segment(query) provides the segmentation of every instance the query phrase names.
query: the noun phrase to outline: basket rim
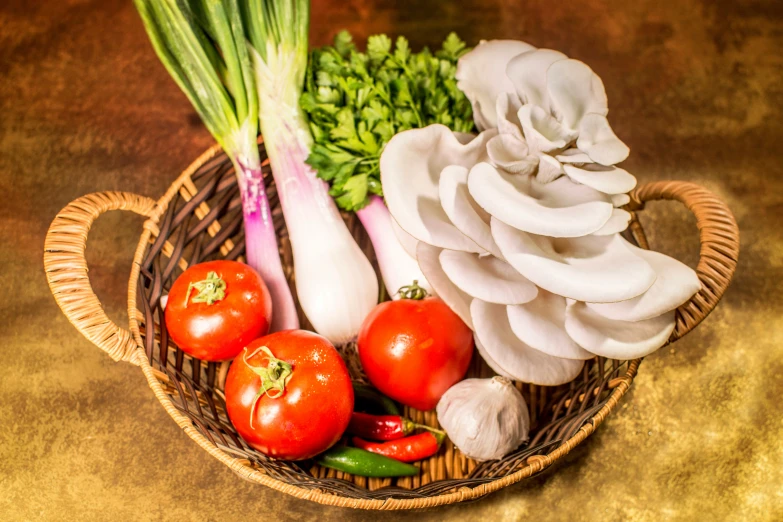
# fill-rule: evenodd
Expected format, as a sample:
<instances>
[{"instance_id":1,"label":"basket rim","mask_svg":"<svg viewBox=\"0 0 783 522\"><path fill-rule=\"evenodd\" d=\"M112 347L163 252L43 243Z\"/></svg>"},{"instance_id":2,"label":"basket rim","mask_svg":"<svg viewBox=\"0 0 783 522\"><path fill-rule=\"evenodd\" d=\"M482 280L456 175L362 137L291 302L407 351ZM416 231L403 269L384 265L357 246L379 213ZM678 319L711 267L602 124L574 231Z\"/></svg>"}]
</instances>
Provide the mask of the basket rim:
<instances>
[{"instance_id":1,"label":"basket rim","mask_svg":"<svg viewBox=\"0 0 783 522\"><path fill-rule=\"evenodd\" d=\"M572 437L565 441L550 454L530 457L523 468L507 476L473 487L463 487L454 492L423 498L360 499L347 497L332 493L324 493L316 489L307 489L282 482L246 465L244 460L229 455L214 445L194 427L188 418L180 413L164 390L144 351L136 305L137 289L142 260L152 234L157 228L158 220L188 178L203 165L222 152L221 146L215 144L203 153L180 174L156 203L156 208L151 217L146 221L135 252L128 287L128 308L130 327L135 343L135 349L130 359L140 367L156 397L167 412L187 435L210 454L244 479L301 499L313 501L324 505L373 510L395 510L416 509L440 506L479 498L513 484L544 470L566 455L593 433L615 407L630 387L643 358L630 361L627 369L619 384L611 393L604 406L589 419Z\"/></svg>"}]
</instances>

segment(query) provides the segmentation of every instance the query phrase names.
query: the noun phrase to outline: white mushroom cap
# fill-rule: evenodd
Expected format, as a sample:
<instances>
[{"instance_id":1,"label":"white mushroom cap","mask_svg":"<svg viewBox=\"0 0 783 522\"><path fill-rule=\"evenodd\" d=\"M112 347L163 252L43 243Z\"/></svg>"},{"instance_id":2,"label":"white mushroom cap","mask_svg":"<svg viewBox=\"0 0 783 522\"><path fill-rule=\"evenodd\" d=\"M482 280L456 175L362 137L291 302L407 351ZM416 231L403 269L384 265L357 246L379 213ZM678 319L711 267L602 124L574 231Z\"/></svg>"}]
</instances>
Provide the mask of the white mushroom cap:
<instances>
[{"instance_id":1,"label":"white mushroom cap","mask_svg":"<svg viewBox=\"0 0 783 522\"><path fill-rule=\"evenodd\" d=\"M634 322L618 321L606 318L580 302L573 302L568 304L566 311L565 327L570 337L587 350L600 356L614 359L627 360L645 356L655 351L666 343L675 327L675 312L671 311L659 316L647 320Z\"/></svg>"},{"instance_id":2,"label":"white mushroom cap","mask_svg":"<svg viewBox=\"0 0 783 522\"><path fill-rule=\"evenodd\" d=\"M613 195L627 193L635 187L637 182L636 178L625 170L617 167L610 167L594 164L588 164L581 167L566 164L564 168L565 173L574 181L581 183L601 192Z\"/></svg>"},{"instance_id":3,"label":"white mushroom cap","mask_svg":"<svg viewBox=\"0 0 783 522\"><path fill-rule=\"evenodd\" d=\"M645 293L631 299L614 303L587 303L587 307L601 315L610 319L625 321L643 321L659 316L675 309L689 299L700 290L701 284L695 271L677 260L657 252L641 249L631 245L631 249L637 255L648 262L658 275L655 282Z\"/></svg>"},{"instance_id":4,"label":"white mushroom cap","mask_svg":"<svg viewBox=\"0 0 783 522\"><path fill-rule=\"evenodd\" d=\"M443 250L439 257L442 269L453 283L468 295L493 303L506 304L519 304L529 302L537 296L537 287L507 263L495 257L488 255L480 255L459 251Z\"/></svg>"},{"instance_id":5,"label":"white mushroom cap","mask_svg":"<svg viewBox=\"0 0 783 522\"><path fill-rule=\"evenodd\" d=\"M593 113L604 115L608 114L608 102L603 83L590 67L578 60L568 59L555 62L547 69L546 79L548 91L551 103L551 111L565 127L575 130L579 130L581 121L587 113Z\"/></svg>"},{"instance_id":6,"label":"white mushroom cap","mask_svg":"<svg viewBox=\"0 0 783 522\"><path fill-rule=\"evenodd\" d=\"M587 235L601 228L611 217L613 207L607 196L587 186L574 183L567 177L561 177L549 183L541 183L530 176L513 175L500 171L487 163L479 163L470 170L468 178L468 188L474 200L492 216L516 228L533 233L557 237L571 237Z\"/></svg>"},{"instance_id":7,"label":"white mushroom cap","mask_svg":"<svg viewBox=\"0 0 783 522\"><path fill-rule=\"evenodd\" d=\"M608 236L591 235L577 238L556 238L526 233L509 226L493 217L490 224L493 236L508 263L538 286L559 295L582 301L599 302L614 302L633 298L648 290L658 276L648 263L629 248L630 244L617 234Z\"/></svg>"},{"instance_id":8,"label":"white mushroom cap","mask_svg":"<svg viewBox=\"0 0 783 522\"><path fill-rule=\"evenodd\" d=\"M592 160L603 165L611 165L622 162L628 157L630 150L614 133L609 124L605 114L590 113L585 115L582 119L579 126L579 137L577 141L577 147L587 153Z\"/></svg>"},{"instance_id":9,"label":"white mushroom cap","mask_svg":"<svg viewBox=\"0 0 783 522\"><path fill-rule=\"evenodd\" d=\"M501 93L515 93L514 85L506 74L506 68L509 61L514 57L522 53L535 49L532 45L517 40L494 40L483 41L471 51L460 58L458 62L456 76L458 88L463 91L472 104L477 127L481 130L496 127L495 101Z\"/></svg>"},{"instance_id":10,"label":"white mushroom cap","mask_svg":"<svg viewBox=\"0 0 783 522\"><path fill-rule=\"evenodd\" d=\"M539 157L538 171L536 175L536 180L541 183L549 183L564 174L563 165L557 160L551 156L544 154Z\"/></svg>"},{"instance_id":11,"label":"white mushroom cap","mask_svg":"<svg viewBox=\"0 0 783 522\"><path fill-rule=\"evenodd\" d=\"M594 235L610 235L617 234L625 230L628 226L631 219L631 214L623 209L613 208L611 218L605 223L603 227L594 233Z\"/></svg>"},{"instance_id":12,"label":"white mushroom cap","mask_svg":"<svg viewBox=\"0 0 783 522\"><path fill-rule=\"evenodd\" d=\"M539 289L537 297L528 303L507 307L507 313L511 329L517 338L526 344L538 350L553 356L580 360L591 359L594 355L580 347L565 331L565 321L566 301L564 297Z\"/></svg>"},{"instance_id":13,"label":"white mushroom cap","mask_svg":"<svg viewBox=\"0 0 783 522\"><path fill-rule=\"evenodd\" d=\"M417 248L417 259L420 268L430 285L437 294L465 323L469 327L473 329L470 311L470 304L473 298L454 285L443 270L440 263L439 256L442 250L426 243L420 242Z\"/></svg>"},{"instance_id":14,"label":"white mushroom cap","mask_svg":"<svg viewBox=\"0 0 783 522\"><path fill-rule=\"evenodd\" d=\"M549 94L547 88L547 71L553 63L567 59L567 56L560 52L547 49L536 49L518 55L509 61L505 72L523 103L535 105L550 113Z\"/></svg>"},{"instance_id":15,"label":"white mushroom cap","mask_svg":"<svg viewBox=\"0 0 783 522\"><path fill-rule=\"evenodd\" d=\"M477 336L474 332L474 344L478 353L490 368L496 373L501 376L505 377L514 381L514 377L507 372L488 354L486 350L483 346Z\"/></svg>"},{"instance_id":16,"label":"white mushroom cap","mask_svg":"<svg viewBox=\"0 0 783 522\"><path fill-rule=\"evenodd\" d=\"M485 131L467 144L461 144L449 128L443 125L431 125L425 128L408 130L397 134L387 143L380 159L381 180L386 202L390 212L402 229L417 239L438 247L475 252L482 252L481 248L454 226L441 206L439 192L439 177L444 168L451 165L471 166L486 159L486 141L497 134L496 130Z\"/></svg>"},{"instance_id":17,"label":"white mushroom cap","mask_svg":"<svg viewBox=\"0 0 783 522\"><path fill-rule=\"evenodd\" d=\"M564 149L577 139L578 133L565 127L542 108L531 104L521 106L518 112L518 117L530 150L537 154L550 153Z\"/></svg>"},{"instance_id":18,"label":"white mushroom cap","mask_svg":"<svg viewBox=\"0 0 783 522\"><path fill-rule=\"evenodd\" d=\"M569 148L554 157L560 162L566 164L582 165L587 163L591 163L594 161L584 152L577 148Z\"/></svg>"},{"instance_id":19,"label":"white mushroom cap","mask_svg":"<svg viewBox=\"0 0 783 522\"><path fill-rule=\"evenodd\" d=\"M515 379L539 385L557 385L569 382L577 376L583 367L584 361L554 357L530 347L517 338L512 331L503 305L487 303L475 298L471 304L470 308L476 335L484 350L496 364Z\"/></svg>"},{"instance_id":20,"label":"white mushroom cap","mask_svg":"<svg viewBox=\"0 0 783 522\"><path fill-rule=\"evenodd\" d=\"M393 217L391 220L392 230L405 251L415 259L417 254L417 246L419 242L418 240L403 230Z\"/></svg>"},{"instance_id":21,"label":"white mushroom cap","mask_svg":"<svg viewBox=\"0 0 783 522\"><path fill-rule=\"evenodd\" d=\"M630 202L630 196L627 194L611 194L611 200L614 207L622 207Z\"/></svg>"},{"instance_id":22,"label":"white mushroom cap","mask_svg":"<svg viewBox=\"0 0 783 522\"><path fill-rule=\"evenodd\" d=\"M443 169L439 182L439 195L442 208L455 227L479 246L481 250L502 258L502 254L492 238L489 222L490 216L470 196L467 185L468 175L468 169L460 166L452 165Z\"/></svg>"}]
</instances>

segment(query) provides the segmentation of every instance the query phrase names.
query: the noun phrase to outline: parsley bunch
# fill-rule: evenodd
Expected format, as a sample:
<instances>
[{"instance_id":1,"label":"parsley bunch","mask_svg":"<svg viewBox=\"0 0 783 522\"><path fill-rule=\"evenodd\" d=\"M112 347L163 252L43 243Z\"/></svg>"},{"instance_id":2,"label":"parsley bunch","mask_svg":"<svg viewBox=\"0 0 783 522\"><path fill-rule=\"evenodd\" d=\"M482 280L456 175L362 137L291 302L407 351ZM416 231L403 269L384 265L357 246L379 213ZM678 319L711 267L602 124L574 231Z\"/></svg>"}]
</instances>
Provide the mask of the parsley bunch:
<instances>
[{"instance_id":1,"label":"parsley bunch","mask_svg":"<svg viewBox=\"0 0 783 522\"><path fill-rule=\"evenodd\" d=\"M472 132L474 125L470 102L458 88L455 78L457 59L469 50L454 32L450 34L436 53L432 53L425 47L420 53L411 53L407 39L399 36L393 49L388 35L369 36L366 53L358 51L348 31L342 31L335 37L334 45L314 50L311 55L300 105L309 118L311 131L315 142L307 161L317 172L318 176L331 184L330 194L336 199L338 206L349 211L359 210L367 204L371 194L382 196L379 168L379 158L385 144L398 132L438 123L460 132Z\"/></svg>"}]
</instances>

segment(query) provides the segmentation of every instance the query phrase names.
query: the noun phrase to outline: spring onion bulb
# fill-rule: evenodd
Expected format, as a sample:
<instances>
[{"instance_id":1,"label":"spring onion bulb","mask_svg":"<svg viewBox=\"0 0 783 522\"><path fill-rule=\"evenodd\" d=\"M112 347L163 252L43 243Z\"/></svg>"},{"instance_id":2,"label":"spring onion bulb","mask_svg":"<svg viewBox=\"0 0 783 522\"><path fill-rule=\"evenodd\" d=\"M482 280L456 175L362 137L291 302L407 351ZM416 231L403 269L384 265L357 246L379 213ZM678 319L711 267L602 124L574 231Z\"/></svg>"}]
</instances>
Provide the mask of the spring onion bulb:
<instances>
[{"instance_id":1,"label":"spring onion bulb","mask_svg":"<svg viewBox=\"0 0 783 522\"><path fill-rule=\"evenodd\" d=\"M324 181L318 179L313 169L305 163L312 145L312 138L306 118L298 103L303 87L308 55L309 0L248 0L243 6L242 12L258 94L260 123L286 223L293 252L299 303L317 332L337 344L347 342L355 336L364 318L375 305L378 298L378 282L372 267L346 227Z\"/></svg>"},{"instance_id":2,"label":"spring onion bulb","mask_svg":"<svg viewBox=\"0 0 783 522\"><path fill-rule=\"evenodd\" d=\"M249 265L259 272L269 289L273 302L273 330L298 328L298 319L292 295L288 286L279 256L276 235L264 184L257 144L258 128L258 98L237 1L194 0L188 3L171 0L134 0L152 44L160 60L190 101L204 123L233 163L240 189L245 229L246 257Z\"/></svg>"},{"instance_id":3,"label":"spring onion bulb","mask_svg":"<svg viewBox=\"0 0 783 522\"><path fill-rule=\"evenodd\" d=\"M388 292L393 299L400 298L399 289L415 281L432 295L433 291L422 272L415 258L408 253L396 236L393 226L393 219L382 199L378 196L372 195L367 205L361 209L355 212L368 234L374 249L384 284Z\"/></svg>"}]
</instances>

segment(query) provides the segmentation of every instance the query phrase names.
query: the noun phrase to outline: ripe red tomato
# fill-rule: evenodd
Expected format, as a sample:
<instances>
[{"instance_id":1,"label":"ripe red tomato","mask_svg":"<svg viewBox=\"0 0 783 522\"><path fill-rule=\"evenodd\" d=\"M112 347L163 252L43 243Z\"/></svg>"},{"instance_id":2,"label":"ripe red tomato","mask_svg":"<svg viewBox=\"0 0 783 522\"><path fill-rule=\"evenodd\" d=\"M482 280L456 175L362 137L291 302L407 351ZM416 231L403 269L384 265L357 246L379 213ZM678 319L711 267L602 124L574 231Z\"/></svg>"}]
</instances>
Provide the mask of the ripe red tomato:
<instances>
[{"instance_id":1,"label":"ripe red tomato","mask_svg":"<svg viewBox=\"0 0 783 522\"><path fill-rule=\"evenodd\" d=\"M272 306L270 293L260 275L247 265L234 261L221 260L197 264L190 267L174 282L168 295L165 312L166 327L173 341L185 352L199 359L207 361L219 361L232 359L251 341L268 333L271 324Z\"/></svg>"},{"instance_id":2,"label":"ripe red tomato","mask_svg":"<svg viewBox=\"0 0 783 522\"><path fill-rule=\"evenodd\" d=\"M375 307L362 324L358 338L358 350L363 369L373 385L386 395L404 404L423 411L433 409L442 395L453 385L463 378L469 366L473 350L473 333L452 310L439 298L430 297L422 300L403 299L382 303Z\"/></svg>"},{"instance_id":3,"label":"ripe red tomato","mask_svg":"<svg viewBox=\"0 0 783 522\"><path fill-rule=\"evenodd\" d=\"M299 330L289 330L275 333L256 340L249 344L245 352L233 360L226 379L225 390L227 413L237 431L250 446L271 457L288 460L298 460L310 458L326 450L338 441L349 424L354 404L353 388L346 365L332 344L325 338L315 333ZM260 392L263 382L267 389L266 393Z\"/></svg>"}]
</instances>

